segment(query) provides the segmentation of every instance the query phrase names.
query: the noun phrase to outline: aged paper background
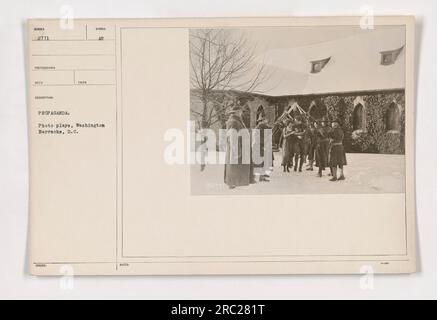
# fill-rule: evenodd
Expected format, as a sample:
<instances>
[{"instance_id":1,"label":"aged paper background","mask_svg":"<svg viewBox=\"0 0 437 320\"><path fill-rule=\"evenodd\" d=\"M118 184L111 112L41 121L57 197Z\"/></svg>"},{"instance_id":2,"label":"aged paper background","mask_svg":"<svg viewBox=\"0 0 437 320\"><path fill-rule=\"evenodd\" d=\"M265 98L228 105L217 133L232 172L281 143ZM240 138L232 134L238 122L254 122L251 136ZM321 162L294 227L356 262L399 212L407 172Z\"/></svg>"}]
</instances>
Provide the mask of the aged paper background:
<instances>
[{"instance_id":1,"label":"aged paper background","mask_svg":"<svg viewBox=\"0 0 437 320\"><path fill-rule=\"evenodd\" d=\"M414 116L413 65L414 19L393 17L376 19L376 24L393 25L407 25L406 144L407 194L371 195L296 195L224 197L214 196L190 197L189 166L168 166L163 162L164 132L169 128L185 128L189 109L188 54L188 27L243 26L351 25L359 23L359 18L322 18L127 20L76 20L77 25L104 25L114 31L113 45L99 49L111 58L106 62L116 69L114 86L76 86L72 89L54 86L41 88L30 85L29 103L31 147L31 271L35 274L59 274L59 265L72 264L78 274L164 274L231 273L240 274L299 273L359 273L362 266L370 265L378 272L411 272L415 271L414 210ZM36 122L34 95L55 95L54 108L73 110L70 121L94 121L107 123L105 130L88 131L75 136L39 136L33 132ZM31 55L54 50L50 45L29 39ZM48 25L56 29L57 21L31 20L28 34L35 25ZM59 54L66 54L80 45L75 44L70 47L58 46ZM29 55L31 67L41 57ZM88 45L82 50L94 52ZM97 81L107 81L106 76Z\"/></svg>"}]
</instances>

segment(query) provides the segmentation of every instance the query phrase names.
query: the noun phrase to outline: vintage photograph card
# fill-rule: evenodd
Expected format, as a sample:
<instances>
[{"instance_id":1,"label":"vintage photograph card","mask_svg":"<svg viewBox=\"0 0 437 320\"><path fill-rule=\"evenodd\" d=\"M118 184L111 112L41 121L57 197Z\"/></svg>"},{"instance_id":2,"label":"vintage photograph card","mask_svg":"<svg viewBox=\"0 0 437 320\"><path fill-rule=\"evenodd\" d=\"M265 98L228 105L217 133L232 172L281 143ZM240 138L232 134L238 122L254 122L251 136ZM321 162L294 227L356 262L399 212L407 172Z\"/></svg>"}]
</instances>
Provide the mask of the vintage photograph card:
<instances>
[{"instance_id":1,"label":"vintage photograph card","mask_svg":"<svg viewBox=\"0 0 437 320\"><path fill-rule=\"evenodd\" d=\"M277 274L323 274L412 273L416 271L414 134L415 110L414 45L414 17L341 17L281 18L130 19L28 20L28 85L30 153L30 273L36 275L59 275L67 268L78 275Z\"/></svg>"}]
</instances>

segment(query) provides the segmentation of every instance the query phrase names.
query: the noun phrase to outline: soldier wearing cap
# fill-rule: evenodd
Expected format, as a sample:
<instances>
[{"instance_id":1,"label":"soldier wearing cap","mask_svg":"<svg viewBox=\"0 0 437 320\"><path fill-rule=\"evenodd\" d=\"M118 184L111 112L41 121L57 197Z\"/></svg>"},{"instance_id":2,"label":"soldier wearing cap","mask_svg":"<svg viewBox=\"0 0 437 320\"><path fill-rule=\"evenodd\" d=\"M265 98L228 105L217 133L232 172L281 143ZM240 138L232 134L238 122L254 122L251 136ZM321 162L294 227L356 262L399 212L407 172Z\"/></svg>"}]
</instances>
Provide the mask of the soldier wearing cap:
<instances>
[{"instance_id":1,"label":"soldier wearing cap","mask_svg":"<svg viewBox=\"0 0 437 320\"><path fill-rule=\"evenodd\" d=\"M324 129L328 137L329 137L332 130L332 128L329 121L325 119L323 120L322 121L322 126ZM330 171L331 172L327 175L329 176L333 176L333 169L330 165L329 167L329 151L331 147L331 139L328 139L329 143L328 144L328 164Z\"/></svg>"},{"instance_id":2,"label":"soldier wearing cap","mask_svg":"<svg viewBox=\"0 0 437 320\"><path fill-rule=\"evenodd\" d=\"M343 166L348 164L347 163L345 152L343 144L344 134L343 130L340 128L340 124L338 120L334 120L332 123L332 129L329 135L331 140L331 144L329 154L329 164L332 169L332 173L333 177L329 181L338 181L345 180L345 178L343 170ZM339 171L339 176L337 179L337 167Z\"/></svg>"},{"instance_id":3,"label":"soldier wearing cap","mask_svg":"<svg viewBox=\"0 0 437 320\"><path fill-rule=\"evenodd\" d=\"M325 125L326 121L317 121L315 124L316 128L315 133L316 144L315 153L316 167L318 167L318 176L322 178L322 173L329 164L328 161L329 143L329 133Z\"/></svg>"},{"instance_id":4,"label":"soldier wearing cap","mask_svg":"<svg viewBox=\"0 0 437 320\"><path fill-rule=\"evenodd\" d=\"M315 123L310 123L310 124L307 130L307 144L308 142L307 149L307 154L308 160L307 171L314 171L313 167L315 159L315 151L317 142L316 139L316 130Z\"/></svg>"},{"instance_id":5,"label":"soldier wearing cap","mask_svg":"<svg viewBox=\"0 0 437 320\"><path fill-rule=\"evenodd\" d=\"M286 172L290 172L289 168L293 166L293 144L294 138L292 132L293 134L293 123L291 120L287 119L285 128L283 130L283 135L282 160L283 171Z\"/></svg>"},{"instance_id":6,"label":"soldier wearing cap","mask_svg":"<svg viewBox=\"0 0 437 320\"><path fill-rule=\"evenodd\" d=\"M251 168L250 159L250 150L244 150L242 148L246 146L243 142L244 131L240 136L241 130L247 130L242 118L242 110L241 106L234 104L228 112L229 118L225 125L228 132L226 154L226 160L224 174L224 181L230 189L240 186L246 186L250 184L250 172ZM246 151L249 156L248 163L245 163L245 160L243 156L244 151ZM237 141L231 138L233 134L239 134ZM250 133L247 131L247 137L249 140L249 149L250 147ZM239 143L235 146L235 142Z\"/></svg>"},{"instance_id":7,"label":"soldier wearing cap","mask_svg":"<svg viewBox=\"0 0 437 320\"><path fill-rule=\"evenodd\" d=\"M292 129L293 131L292 135L294 139L293 140L292 154L294 154L294 171L296 172L299 165L299 172L302 172L302 167L303 165L305 152L306 128L301 117L296 117L295 122Z\"/></svg>"},{"instance_id":8,"label":"soldier wearing cap","mask_svg":"<svg viewBox=\"0 0 437 320\"><path fill-rule=\"evenodd\" d=\"M273 151L272 145L269 146L265 145L265 130L271 130L271 128L268 124L267 118L261 113L257 121L257 125L255 129L259 130L259 136L256 138L260 140L252 142L254 147L256 144L260 145L258 149L260 153L260 157L265 157L266 152L272 152L271 159L273 161ZM265 163L263 162L259 164L254 164L255 168L261 168L260 181L268 181L269 176L268 172L273 163Z\"/></svg>"}]
</instances>

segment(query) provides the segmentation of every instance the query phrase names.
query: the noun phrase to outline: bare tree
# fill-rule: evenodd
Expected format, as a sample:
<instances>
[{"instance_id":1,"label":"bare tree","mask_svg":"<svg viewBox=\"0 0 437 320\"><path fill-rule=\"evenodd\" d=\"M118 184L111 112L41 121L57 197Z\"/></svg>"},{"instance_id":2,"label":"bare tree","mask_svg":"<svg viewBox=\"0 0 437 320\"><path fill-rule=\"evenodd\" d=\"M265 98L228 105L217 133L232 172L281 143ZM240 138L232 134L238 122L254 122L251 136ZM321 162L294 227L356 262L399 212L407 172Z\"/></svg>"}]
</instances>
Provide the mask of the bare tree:
<instances>
[{"instance_id":1,"label":"bare tree","mask_svg":"<svg viewBox=\"0 0 437 320\"><path fill-rule=\"evenodd\" d=\"M264 64L255 63L255 51L256 47L249 44L243 33L222 29L195 29L190 32L190 83L194 93L198 96L202 104L201 110L190 109L197 119L200 128L208 128L219 121L222 126L226 111L232 104L233 96L226 93L230 91L257 92L258 87L268 77Z\"/></svg>"}]
</instances>

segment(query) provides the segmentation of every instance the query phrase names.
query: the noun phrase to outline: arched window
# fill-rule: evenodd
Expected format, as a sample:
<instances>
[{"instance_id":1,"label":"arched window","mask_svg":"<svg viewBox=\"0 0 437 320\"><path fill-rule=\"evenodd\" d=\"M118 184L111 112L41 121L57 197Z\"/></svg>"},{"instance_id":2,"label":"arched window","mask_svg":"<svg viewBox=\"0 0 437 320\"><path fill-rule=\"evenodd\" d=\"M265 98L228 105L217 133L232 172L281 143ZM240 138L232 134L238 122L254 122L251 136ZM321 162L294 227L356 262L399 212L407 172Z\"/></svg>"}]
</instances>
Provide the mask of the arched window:
<instances>
[{"instance_id":1,"label":"arched window","mask_svg":"<svg viewBox=\"0 0 437 320\"><path fill-rule=\"evenodd\" d=\"M364 130L365 128L365 119L364 108L362 104L360 103L358 103L355 107L353 113L353 129L354 131L359 130Z\"/></svg>"},{"instance_id":2,"label":"arched window","mask_svg":"<svg viewBox=\"0 0 437 320\"><path fill-rule=\"evenodd\" d=\"M260 105L257 110L256 118L257 122L260 117L261 116L265 117L265 111L262 105Z\"/></svg>"},{"instance_id":3,"label":"arched window","mask_svg":"<svg viewBox=\"0 0 437 320\"><path fill-rule=\"evenodd\" d=\"M397 131L399 130L400 118L400 114L398 106L394 103L392 103L388 108L386 112L385 118L385 122L386 130L389 131Z\"/></svg>"},{"instance_id":4,"label":"arched window","mask_svg":"<svg viewBox=\"0 0 437 320\"><path fill-rule=\"evenodd\" d=\"M242 109L243 110L242 114L242 118L244 125L248 128L252 127L251 126L251 119L250 108L246 105L244 105Z\"/></svg>"},{"instance_id":5,"label":"arched window","mask_svg":"<svg viewBox=\"0 0 437 320\"><path fill-rule=\"evenodd\" d=\"M296 102L294 102L291 106L290 105L288 109L289 111L289 115L294 118L295 117L299 115L301 115L300 107L298 103Z\"/></svg>"}]
</instances>

